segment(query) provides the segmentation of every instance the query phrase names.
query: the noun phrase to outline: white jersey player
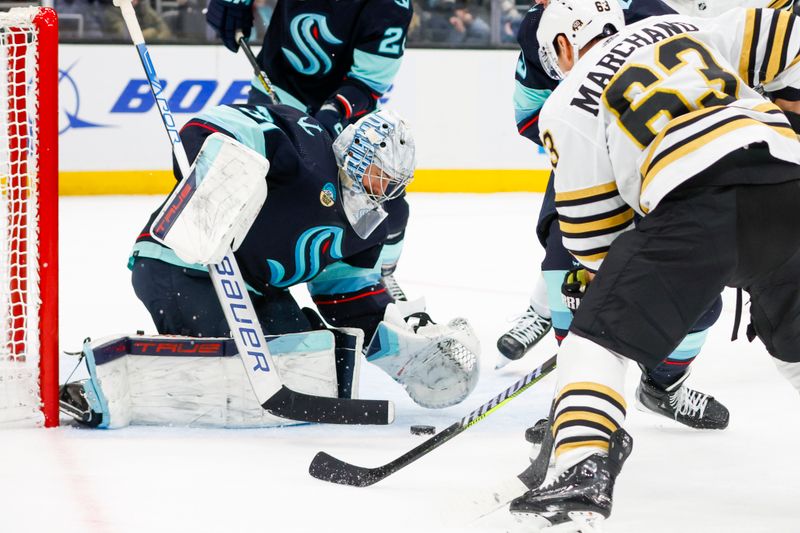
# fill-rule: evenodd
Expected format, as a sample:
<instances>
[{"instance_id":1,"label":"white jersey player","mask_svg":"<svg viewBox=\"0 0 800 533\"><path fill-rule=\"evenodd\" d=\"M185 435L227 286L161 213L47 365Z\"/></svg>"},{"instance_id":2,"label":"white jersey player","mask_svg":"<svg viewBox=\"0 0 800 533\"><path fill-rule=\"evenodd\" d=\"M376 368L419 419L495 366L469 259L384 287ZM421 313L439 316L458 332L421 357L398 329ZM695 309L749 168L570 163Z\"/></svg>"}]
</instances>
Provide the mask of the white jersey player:
<instances>
[{"instance_id":1,"label":"white jersey player","mask_svg":"<svg viewBox=\"0 0 800 533\"><path fill-rule=\"evenodd\" d=\"M650 367L671 350L725 286L747 290L751 296L749 338L759 337L783 374L800 390L800 282L800 232L800 143L795 133L800 126L800 21L789 12L766 9L735 9L713 20L674 15L650 18L626 27L620 9L614 1L553 0L543 14L538 34L543 63L552 76L563 79L544 106L540 119L541 137L554 163L555 201L565 246L584 266L585 272L575 276L574 296L581 301L568 336L559 350L559 375L552 416L557 477L550 485L527 492L511 503L512 512L538 515L556 524L579 517L600 518L610 515L614 482L631 448L631 437L621 428L627 409L623 387L627 359ZM634 225L634 213L643 218Z\"/></svg>"},{"instance_id":2,"label":"white jersey player","mask_svg":"<svg viewBox=\"0 0 800 533\"><path fill-rule=\"evenodd\" d=\"M691 16L702 17L715 17L735 8L766 8L786 10L792 10L793 6L793 0L662 0L668 5L679 13Z\"/></svg>"}]
</instances>

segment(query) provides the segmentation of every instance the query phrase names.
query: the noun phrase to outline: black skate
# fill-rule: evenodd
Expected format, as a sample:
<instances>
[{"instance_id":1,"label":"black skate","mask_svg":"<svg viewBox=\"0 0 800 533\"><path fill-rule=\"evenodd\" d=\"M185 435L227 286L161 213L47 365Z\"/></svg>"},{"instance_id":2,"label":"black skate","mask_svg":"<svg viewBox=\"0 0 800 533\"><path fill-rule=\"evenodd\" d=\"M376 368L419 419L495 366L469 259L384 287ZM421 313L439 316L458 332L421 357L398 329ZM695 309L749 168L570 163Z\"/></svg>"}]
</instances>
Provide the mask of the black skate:
<instances>
[{"instance_id":1,"label":"black skate","mask_svg":"<svg viewBox=\"0 0 800 533\"><path fill-rule=\"evenodd\" d=\"M59 389L59 406L61 412L72 417L82 424L91 427L97 427L102 421L102 414L91 410L86 395L84 387L85 381L77 381L62 385Z\"/></svg>"},{"instance_id":2,"label":"black skate","mask_svg":"<svg viewBox=\"0 0 800 533\"><path fill-rule=\"evenodd\" d=\"M501 368L512 361L520 359L543 338L552 327L551 320L536 313L533 308L529 307L512 328L498 339L497 347L501 354L495 369Z\"/></svg>"},{"instance_id":3,"label":"black skate","mask_svg":"<svg viewBox=\"0 0 800 533\"><path fill-rule=\"evenodd\" d=\"M547 522L547 526L557 526L571 522L575 527L562 529L585 532L594 531L599 522L610 516L612 505L613 491L615 480L632 449L632 437L623 429L619 429L611 436L608 456L600 453L594 454L564 471L559 477L544 487L530 490L511 502L509 511L520 519L540 518Z\"/></svg>"},{"instance_id":4,"label":"black skate","mask_svg":"<svg viewBox=\"0 0 800 533\"><path fill-rule=\"evenodd\" d=\"M544 418L539 420L532 426L526 429L525 434L525 440L532 444L540 445L543 441L546 433L549 429L550 426L548 418Z\"/></svg>"},{"instance_id":5,"label":"black skate","mask_svg":"<svg viewBox=\"0 0 800 533\"><path fill-rule=\"evenodd\" d=\"M700 429L725 429L729 422L729 412L727 408L713 397L704 393L691 389L683 384L688 376L688 372L680 380L666 389L662 389L652 381L643 375L636 394L639 406L651 412L665 416L690 427Z\"/></svg>"}]
</instances>

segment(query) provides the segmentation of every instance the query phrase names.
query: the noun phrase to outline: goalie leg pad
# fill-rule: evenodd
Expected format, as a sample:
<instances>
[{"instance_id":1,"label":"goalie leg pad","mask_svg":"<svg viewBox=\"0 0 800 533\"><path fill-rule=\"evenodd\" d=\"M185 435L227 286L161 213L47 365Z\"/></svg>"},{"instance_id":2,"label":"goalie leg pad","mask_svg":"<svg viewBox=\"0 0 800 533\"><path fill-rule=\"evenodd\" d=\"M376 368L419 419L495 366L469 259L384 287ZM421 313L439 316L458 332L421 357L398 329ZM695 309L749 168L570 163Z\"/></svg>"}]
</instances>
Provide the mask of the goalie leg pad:
<instances>
[{"instance_id":1,"label":"goalie leg pad","mask_svg":"<svg viewBox=\"0 0 800 533\"><path fill-rule=\"evenodd\" d=\"M402 385L415 403L427 408L444 408L460 403L475 389L479 376L479 341L466 320L457 318L445 325L429 324L417 327L416 331L401 318L391 316L399 311L393 303L387 309L387 320L381 322L367 349L367 360L381 368L395 380Z\"/></svg>"},{"instance_id":2,"label":"goalie leg pad","mask_svg":"<svg viewBox=\"0 0 800 533\"><path fill-rule=\"evenodd\" d=\"M233 341L228 338L198 338L171 336L151 336L147 337L121 337L85 343L84 350L90 377L83 385L85 397L92 412L101 415L100 428L118 428L133 424L239 428L290 425L298 423L270 415L258 403L240 361ZM336 397L339 389L353 390L352 383L338 383L333 333L327 331L310 332L268 337L267 342L282 380L288 387L307 394ZM357 364L350 376L357 377Z\"/></svg>"}]
</instances>

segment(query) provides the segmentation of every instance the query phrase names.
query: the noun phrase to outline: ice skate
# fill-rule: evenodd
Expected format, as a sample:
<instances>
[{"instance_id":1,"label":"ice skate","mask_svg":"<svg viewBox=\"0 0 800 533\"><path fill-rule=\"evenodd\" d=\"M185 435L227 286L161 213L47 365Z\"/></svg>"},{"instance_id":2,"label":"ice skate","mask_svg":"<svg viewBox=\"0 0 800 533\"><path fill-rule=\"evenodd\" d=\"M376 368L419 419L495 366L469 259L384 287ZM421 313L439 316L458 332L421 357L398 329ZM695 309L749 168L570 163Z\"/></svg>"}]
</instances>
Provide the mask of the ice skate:
<instances>
[{"instance_id":1,"label":"ice skate","mask_svg":"<svg viewBox=\"0 0 800 533\"><path fill-rule=\"evenodd\" d=\"M604 519L610 516L612 506L613 490L615 480L632 449L632 439L626 431L620 428L612 435L608 455L596 453L567 469L553 481L544 487L528 491L511 502L510 510L521 522L533 519L539 527L545 526L544 531L579 531L583 533L596 532ZM541 524L541 518L547 522Z\"/></svg>"},{"instance_id":2,"label":"ice skate","mask_svg":"<svg viewBox=\"0 0 800 533\"><path fill-rule=\"evenodd\" d=\"M501 354L495 368L499 369L511 362L521 358L543 338L552 327L551 320L536 313L530 306L517 320L514 326L497 340L497 347Z\"/></svg>"},{"instance_id":3,"label":"ice skate","mask_svg":"<svg viewBox=\"0 0 800 533\"><path fill-rule=\"evenodd\" d=\"M647 377L643 375L636 393L637 405L640 409L665 416L690 427L700 429L725 429L729 422L729 410L712 396L692 389L683 384L688 376L688 371L682 378L666 389L661 388Z\"/></svg>"}]
</instances>

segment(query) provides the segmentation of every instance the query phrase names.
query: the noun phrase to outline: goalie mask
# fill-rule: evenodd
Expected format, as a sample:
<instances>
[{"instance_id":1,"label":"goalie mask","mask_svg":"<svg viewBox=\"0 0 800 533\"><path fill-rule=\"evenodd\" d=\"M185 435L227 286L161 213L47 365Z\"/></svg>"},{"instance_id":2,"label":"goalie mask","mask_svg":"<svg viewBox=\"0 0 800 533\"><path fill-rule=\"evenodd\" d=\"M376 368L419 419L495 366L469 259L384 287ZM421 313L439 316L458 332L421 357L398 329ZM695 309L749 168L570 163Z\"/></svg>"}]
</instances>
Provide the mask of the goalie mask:
<instances>
[{"instance_id":1,"label":"goalie mask","mask_svg":"<svg viewBox=\"0 0 800 533\"><path fill-rule=\"evenodd\" d=\"M360 238L367 238L388 215L380 204L386 201L399 197L413 178L415 163L415 146L408 124L391 110L380 110L367 115L348 127L334 140L333 149L340 172L341 189L344 208L349 221Z\"/></svg>"},{"instance_id":2,"label":"goalie mask","mask_svg":"<svg viewBox=\"0 0 800 533\"><path fill-rule=\"evenodd\" d=\"M563 34L572 46L574 59L577 63L580 50L597 37L609 36L622 30L625 25L624 14L617 0L552 0L542 14L537 32L537 39L539 43L539 56L545 72L554 80L563 80L567 73L563 72L558 63L558 52L555 42L557 36Z\"/></svg>"}]
</instances>

